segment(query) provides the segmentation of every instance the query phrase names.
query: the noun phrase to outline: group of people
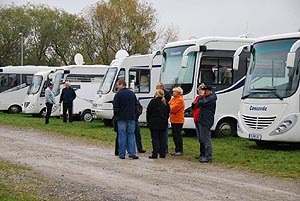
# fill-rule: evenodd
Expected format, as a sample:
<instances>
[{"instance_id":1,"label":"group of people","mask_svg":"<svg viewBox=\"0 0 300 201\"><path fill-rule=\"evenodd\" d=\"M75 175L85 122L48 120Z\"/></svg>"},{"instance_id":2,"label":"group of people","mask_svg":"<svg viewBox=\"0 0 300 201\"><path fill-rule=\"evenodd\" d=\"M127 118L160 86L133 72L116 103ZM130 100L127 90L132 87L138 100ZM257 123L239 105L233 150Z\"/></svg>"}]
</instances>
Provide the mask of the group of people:
<instances>
[{"instance_id":1,"label":"group of people","mask_svg":"<svg viewBox=\"0 0 300 201\"><path fill-rule=\"evenodd\" d=\"M67 82L65 83L65 87L62 91L59 102L59 105L63 104L63 122L67 123L67 113L68 111L69 118L69 122L72 122L73 110L73 101L75 100L76 96L76 94L73 88L71 87L69 82ZM48 85L47 89L45 91L46 112L45 120L45 124L49 124L49 119L51 115L53 105L57 104L56 103L54 94L52 90L54 86L52 82L49 82Z\"/></svg>"},{"instance_id":2,"label":"group of people","mask_svg":"<svg viewBox=\"0 0 300 201\"><path fill-rule=\"evenodd\" d=\"M152 142L152 153L149 157L149 159L165 158L168 151L168 119L170 118L173 139L175 146L175 150L170 154L177 156L183 155L183 142L181 133L184 122L184 113L185 105L183 97L183 91L180 86L172 89L173 94L172 99L170 94L164 89L163 83L157 83L155 95L147 107L146 117L148 128L150 129ZM117 87L118 91L114 98L113 103L115 126L115 130L117 133L115 154L121 159L125 159L126 151L129 153L129 158L138 159L135 147L135 139L137 144L138 150L141 154L145 152L142 148L140 131L138 123L138 118L141 113L137 111L137 106L140 105L138 100L133 91L126 87L127 85L124 80L117 80ZM211 134L210 129L213 124L217 97L212 91L212 87L201 84L198 88L198 92L199 94L192 103L192 107L194 111L194 120L196 128L197 137L200 145L200 154L195 158L203 163L212 162L212 151Z\"/></svg>"},{"instance_id":3,"label":"group of people","mask_svg":"<svg viewBox=\"0 0 300 201\"><path fill-rule=\"evenodd\" d=\"M155 95L147 107L146 117L148 128L150 129L152 142L152 153L149 157L150 159L165 158L168 151L168 119L170 119L173 139L175 145L175 149L171 154L175 156L180 156L184 154L183 149L183 141L181 133L184 122L184 113L185 105L183 97L183 91L181 87L176 87L172 89L172 97L164 88L163 83L157 83ZM121 159L125 159L127 150L130 159L138 159L135 146L137 147L139 153L144 153L147 151L143 149L141 134L138 119L142 112L142 107L133 90L127 87L125 80L117 80L117 87L118 91L115 96L113 102L114 117L113 119L115 130L117 133L115 150L115 154ZM198 95L192 103L191 107L194 112L194 121L196 129L197 137L200 146L199 155L195 158L201 162L212 162L212 152L211 133L210 129L214 122L214 116L216 108L216 103L217 97L212 91L212 87L201 84L198 88ZM72 122L73 101L77 97L74 90L67 81L61 94L59 104L63 103L63 122L67 122L67 111L69 116L69 122ZM54 84L50 82L45 92L46 106L47 110L45 120L45 124L49 124L49 118L51 114L52 108L55 103L55 98L52 90Z\"/></svg>"}]
</instances>

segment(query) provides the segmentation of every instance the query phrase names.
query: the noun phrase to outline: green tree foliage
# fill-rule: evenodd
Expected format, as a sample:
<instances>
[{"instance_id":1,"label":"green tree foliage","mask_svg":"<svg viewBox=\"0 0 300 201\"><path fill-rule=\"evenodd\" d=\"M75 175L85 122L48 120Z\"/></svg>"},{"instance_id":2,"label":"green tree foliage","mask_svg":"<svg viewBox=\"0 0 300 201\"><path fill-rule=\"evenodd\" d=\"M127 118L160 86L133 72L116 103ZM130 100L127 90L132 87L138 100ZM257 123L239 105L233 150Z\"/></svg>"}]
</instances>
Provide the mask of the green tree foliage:
<instances>
[{"instance_id":1,"label":"green tree foliage","mask_svg":"<svg viewBox=\"0 0 300 201\"><path fill-rule=\"evenodd\" d=\"M156 34L155 28L158 22L155 9L148 4L135 0L114 0L106 1L102 0L88 10L86 18L90 26L88 41L86 42L93 51L88 52L90 58L94 58L101 63L109 64L114 57L115 53L120 49L126 50L130 55L139 53L144 54L149 52L150 48L155 42L157 33Z\"/></svg>"},{"instance_id":2,"label":"green tree foliage","mask_svg":"<svg viewBox=\"0 0 300 201\"><path fill-rule=\"evenodd\" d=\"M13 6L9 8L1 8L0 11L0 66L11 65L19 65L20 63L21 38L20 33L22 33L25 37L29 34L30 21L30 17L25 13L24 8L20 7L15 7Z\"/></svg>"},{"instance_id":3,"label":"green tree foliage","mask_svg":"<svg viewBox=\"0 0 300 201\"><path fill-rule=\"evenodd\" d=\"M36 5L28 4L24 6L17 6L11 5L0 7L0 66L13 65L20 65L21 39L20 32L24 40L24 65L49 65L56 66L73 64L73 57L78 52L82 54L86 64L109 64L114 58L116 52L121 49L126 50L130 55L135 54L146 54L153 49L155 43L159 43L161 37L164 38L162 44L176 38L176 32L163 33L166 29L159 30L157 26L158 22L155 9L150 5L145 2L134 0L101 0L86 11L83 16L70 14L64 11L43 5Z\"/></svg>"},{"instance_id":4,"label":"green tree foliage","mask_svg":"<svg viewBox=\"0 0 300 201\"><path fill-rule=\"evenodd\" d=\"M24 64L39 65L70 65L73 61L73 57L77 52L81 51L82 46L80 43L84 33L84 19L61 10L53 9L43 5L33 6L35 5L25 5L27 6L17 7L13 6L1 8L0 11L0 26L2 31L0 33L0 46L1 66L10 65L20 65L20 50L21 38L19 34L22 33L24 38Z\"/></svg>"}]
</instances>

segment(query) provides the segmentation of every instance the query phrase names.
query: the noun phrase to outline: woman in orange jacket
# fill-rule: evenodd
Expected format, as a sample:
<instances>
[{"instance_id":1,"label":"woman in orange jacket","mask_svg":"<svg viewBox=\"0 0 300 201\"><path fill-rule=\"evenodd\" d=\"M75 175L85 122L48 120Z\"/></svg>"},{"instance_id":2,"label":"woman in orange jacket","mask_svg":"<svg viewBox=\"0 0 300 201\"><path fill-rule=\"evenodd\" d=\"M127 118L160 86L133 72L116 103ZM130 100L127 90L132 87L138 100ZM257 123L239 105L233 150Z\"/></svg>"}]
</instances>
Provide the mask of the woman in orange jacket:
<instances>
[{"instance_id":1,"label":"woman in orange jacket","mask_svg":"<svg viewBox=\"0 0 300 201\"><path fill-rule=\"evenodd\" d=\"M184 121L184 107L185 109L184 100L182 96L183 92L183 91L181 87L176 87L172 89L173 93L173 98L169 101L170 113L170 118L172 129L172 134L175 146L175 152L170 153L173 155L178 156L184 155L183 154L183 143L181 133Z\"/></svg>"}]
</instances>

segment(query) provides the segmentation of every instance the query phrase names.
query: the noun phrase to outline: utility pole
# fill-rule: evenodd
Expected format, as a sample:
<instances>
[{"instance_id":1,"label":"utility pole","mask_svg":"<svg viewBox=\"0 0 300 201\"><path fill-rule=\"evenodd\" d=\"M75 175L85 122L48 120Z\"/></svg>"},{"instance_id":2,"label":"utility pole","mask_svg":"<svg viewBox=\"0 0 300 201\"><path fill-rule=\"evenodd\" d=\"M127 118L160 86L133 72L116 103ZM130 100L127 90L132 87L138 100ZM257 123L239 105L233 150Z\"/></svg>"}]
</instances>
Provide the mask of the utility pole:
<instances>
[{"instance_id":1,"label":"utility pole","mask_svg":"<svg viewBox=\"0 0 300 201\"><path fill-rule=\"evenodd\" d=\"M21 38L21 66L23 66L23 62L24 58L23 57L24 53L23 52L23 44L24 42L23 33L19 33L19 34Z\"/></svg>"}]
</instances>

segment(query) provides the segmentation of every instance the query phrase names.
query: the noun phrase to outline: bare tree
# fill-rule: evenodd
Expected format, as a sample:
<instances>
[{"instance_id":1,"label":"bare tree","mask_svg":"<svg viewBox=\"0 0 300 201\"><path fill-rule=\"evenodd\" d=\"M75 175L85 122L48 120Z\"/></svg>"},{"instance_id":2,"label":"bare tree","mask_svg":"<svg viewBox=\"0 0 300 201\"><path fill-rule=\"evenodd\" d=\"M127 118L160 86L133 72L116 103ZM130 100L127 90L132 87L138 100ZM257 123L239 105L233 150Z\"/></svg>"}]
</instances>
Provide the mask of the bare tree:
<instances>
[{"instance_id":1,"label":"bare tree","mask_svg":"<svg viewBox=\"0 0 300 201\"><path fill-rule=\"evenodd\" d=\"M162 28L158 29L157 33L156 42L152 47L152 51L155 50L159 50L163 48L166 44L170 42L174 42L178 40L179 36L179 29L173 25L169 25L171 26L166 26Z\"/></svg>"}]
</instances>

